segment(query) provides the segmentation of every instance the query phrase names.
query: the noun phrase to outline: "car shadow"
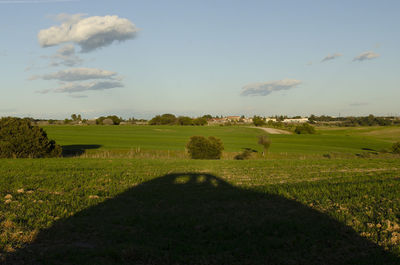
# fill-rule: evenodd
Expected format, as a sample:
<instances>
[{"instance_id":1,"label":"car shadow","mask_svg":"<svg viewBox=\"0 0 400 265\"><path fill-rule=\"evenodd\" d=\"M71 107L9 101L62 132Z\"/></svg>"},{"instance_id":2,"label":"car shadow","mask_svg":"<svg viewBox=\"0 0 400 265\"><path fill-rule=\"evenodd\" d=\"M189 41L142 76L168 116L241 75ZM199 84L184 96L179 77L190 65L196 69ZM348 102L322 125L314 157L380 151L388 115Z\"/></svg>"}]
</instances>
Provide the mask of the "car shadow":
<instances>
[{"instance_id":1,"label":"car shadow","mask_svg":"<svg viewBox=\"0 0 400 265\"><path fill-rule=\"evenodd\" d=\"M92 144L81 144L79 145L63 145L62 148L62 156L65 157L70 157L79 156L85 153L86 150L91 149L97 149L101 147L102 147L102 145Z\"/></svg>"},{"instance_id":2,"label":"car shadow","mask_svg":"<svg viewBox=\"0 0 400 265\"><path fill-rule=\"evenodd\" d=\"M236 187L216 176L205 173L189 173L169 174L137 185L114 197L80 212L71 217L56 222L49 228L41 231L34 242L6 256L5 264L319 264L400 264L399 258L360 236L352 229L322 213L281 196Z\"/></svg>"}]
</instances>

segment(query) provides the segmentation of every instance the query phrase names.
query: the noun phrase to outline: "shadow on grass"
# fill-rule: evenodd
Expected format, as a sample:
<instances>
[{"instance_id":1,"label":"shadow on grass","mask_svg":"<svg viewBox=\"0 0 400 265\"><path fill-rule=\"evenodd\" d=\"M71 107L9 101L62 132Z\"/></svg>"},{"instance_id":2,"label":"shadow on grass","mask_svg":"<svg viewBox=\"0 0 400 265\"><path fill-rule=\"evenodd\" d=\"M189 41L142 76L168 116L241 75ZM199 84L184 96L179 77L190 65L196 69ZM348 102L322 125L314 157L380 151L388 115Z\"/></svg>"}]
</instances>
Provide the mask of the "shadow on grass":
<instances>
[{"instance_id":1,"label":"shadow on grass","mask_svg":"<svg viewBox=\"0 0 400 265\"><path fill-rule=\"evenodd\" d=\"M86 150L91 149L97 149L101 147L102 145L93 144L91 145L63 145L62 148L62 156L64 157L68 157L79 156L85 153Z\"/></svg>"},{"instance_id":2,"label":"shadow on grass","mask_svg":"<svg viewBox=\"0 0 400 265\"><path fill-rule=\"evenodd\" d=\"M6 257L6 264L398 264L400 259L361 237L351 229L323 214L294 201L275 195L246 190L233 186L217 177L209 174L191 173L177 173L163 176L136 186L113 198L78 213L72 217L57 222L49 229L41 231L33 243Z\"/></svg>"}]
</instances>

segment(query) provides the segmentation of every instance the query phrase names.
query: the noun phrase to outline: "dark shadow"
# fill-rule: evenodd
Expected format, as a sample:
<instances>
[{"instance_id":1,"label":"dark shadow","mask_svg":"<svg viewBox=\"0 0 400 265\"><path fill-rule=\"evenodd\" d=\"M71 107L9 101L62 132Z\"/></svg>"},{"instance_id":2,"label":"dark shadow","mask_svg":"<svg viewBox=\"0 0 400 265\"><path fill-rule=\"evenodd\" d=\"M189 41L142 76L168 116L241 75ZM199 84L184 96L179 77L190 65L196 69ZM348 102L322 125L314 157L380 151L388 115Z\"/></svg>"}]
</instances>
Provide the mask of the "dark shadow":
<instances>
[{"instance_id":1,"label":"dark shadow","mask_svg":"<svg viewBox=\"0 0 400 265\"><path fill-rule=\"evenodd\" d=\"M383 250L371 242L361 237L350 228L321 213L292 200L280 196L247 190L233 186L217 177L209 174L189 173L169 174L141 184L111 199L82 211L67 219L56 222L53 226L40 232L36 240L31 244L6 257L6 264L231 264L400 264L399 258Z\"/></svg>"},{"instance_id":2,"label":"dark shadow","mask_svg":"<svg viewBox=\"0 0 400 265\"><path fill-rule=\"evenodd\" d=\"M241 149L246 150L251 152L255 152L255 153L259 151L256 150L251 148L243 148Z\"/></svg>"},{"instance_id":3,"label":"dark shadow","mask_svg":"<svg viewBox=\"0 0 400 265\"><path fill-rule=\"evenodd\" d=\"M93 144L91 145L63 145L62 148L62 156L64 157L68 157L79 156L85 153L86 150L91 149L97 149L101 147L102 145Z\"/></svg>"},{"instance_id":4,"label":"dark shadow","mask_svg":"<svg viewBox=\"0 0 400 265\"><path fill-rule=\"evenodd\" d=\"M362 150L368 151L372 151L376 152L378 151L370 148L362 148Z\"/></svg>"}]
</instances>

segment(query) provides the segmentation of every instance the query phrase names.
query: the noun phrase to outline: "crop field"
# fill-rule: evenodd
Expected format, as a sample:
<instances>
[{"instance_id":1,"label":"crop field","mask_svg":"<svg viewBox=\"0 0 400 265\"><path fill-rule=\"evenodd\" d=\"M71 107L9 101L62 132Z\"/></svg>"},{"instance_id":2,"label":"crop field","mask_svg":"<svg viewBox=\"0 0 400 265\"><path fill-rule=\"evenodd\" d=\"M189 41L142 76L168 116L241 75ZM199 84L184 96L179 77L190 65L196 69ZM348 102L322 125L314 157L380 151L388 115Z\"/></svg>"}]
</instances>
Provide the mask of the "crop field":
<instances>
[{"instance_id":1,"label":"crop field","mask_svg":"<svg viewBox=\"0 0 400 265\"><path fill-rule=\"evenodd\" d=\"M238 152L245 148L250 148L262 152L262 147L257 142L257 136L264 133L261 129L235 126L207 126L203 127L185 126L49 126L44 127L50 138L55 139L59 144L67 146L87 148L91 151L118 150L161 150L180 151L184 152L186 143L192 135L213 136L222 139L226 152ZM317 135L270 135L272 142L270 150L271 155L288 154L307 155L333 153L355 154L365 151L379 151L389 148L393 142L400 140L400 126L381 128L377 127L361 130L357 128L320 128Z\"/></svg>"},{"instance_id":2,"label":"crop field","mask_svg":"<svg viewBox=\"0 0 400 265\"><path fill-rule=\"evenodd\" d=\"M251 160L237 161L226 156L221 160L191 160L184 157L145 158L112 156L99 158L81 155L76 157L45 159L0 159L0 263L9 264L400 264L400 156L379 152L399 140L399 127L380 128L320 128L317 135L270 135L272 142L270 152L266 159L256 155ZM169 151L184 152L185 145L191 135L211 135L223 139L226 153L237 153L243 148L262 149L257 144L257 136L263 133L259 129L240 127L115 126L45 126L49 136L63 146L86 149L93 152L103 152L125 150ZM364 152L371 154L367 156L356 156Z\"/></svg>"}]
</instances>

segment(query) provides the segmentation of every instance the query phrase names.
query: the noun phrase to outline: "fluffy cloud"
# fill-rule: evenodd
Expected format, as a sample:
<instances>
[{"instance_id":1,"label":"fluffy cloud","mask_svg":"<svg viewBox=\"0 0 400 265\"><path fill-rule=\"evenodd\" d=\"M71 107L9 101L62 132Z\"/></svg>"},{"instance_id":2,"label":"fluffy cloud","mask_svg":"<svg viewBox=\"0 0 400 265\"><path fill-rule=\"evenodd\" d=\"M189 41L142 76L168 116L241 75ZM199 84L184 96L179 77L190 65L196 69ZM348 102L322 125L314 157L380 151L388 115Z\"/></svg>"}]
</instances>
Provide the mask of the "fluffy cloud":
<instances>
[{"instance_id":1,"label":"fluffy cloud","mask_svg":"<svg viewBox=\"0 0 400 265\"><path fill-rule=\"evenodd\" d=\"M320 61L323 62L335 59L342 56L342 54L340 53L337 53L333 54L332 55L330 54L325 57Z\"/></svg>"},{"instance_id":2,"label":"fluffy cloud","mask_svg":"<svg viewBox=\"0 0 400 265\"><path fill-rule=\"evenodd\" d=\"M116 16L103 16L105 17L95 16L82 18L83 14L71 15L60 14L57 18L62 21L61 26L55 26L41 30L38 34L38 39L41 46L46 47L53 46L69 42L75 43L80 46L83 52L89 52L102 47L110 45L115 41L119 41L119 42L133 38L138 30L134 24L127 19Z\"/></svg>"},{"instance_id":3,"label":"fluffy cloud","mask_svg":"<svg viewBox=\"0 0 400 265\"><path fill-rule=\"evenodd\" d=\"M293 79L286 79L282 80L268 82L256 83L249 84L243 87L242 90L241 95L244 96L265 96L275 91L286 90L288 90L297 86L302 83L301 82L301 81Z\"/></svg>"},{"instance_id":4,"label":"fluffy cloud","mask_svg":"<svg viewBox=\"0 0 400 265\"><path fill-rule=\"evenodd\" d=\"M380 56L380 55L376 53L371 51L366 51L368 52L365 52L357 56L352 60L354 61L358 61L371 60L376 58Z\"/></svg>"},{"instance_id":5,"label":"fluffy cloud","mask_svg":"<svg viewBox=\"0 0 400 265\"><path fill-rule=\"evenodd\" d=\"M73 82L64 84L61 86L55 89L48 89L40 91L39 92L39 93L44 94L51 92L62 93L76 93L86 91L96 91L110 89L114 88L123 87L122 83L118 81L92 81L94 82L85 83L81 83Z\"/></svg>"},{"instance_id":6,"label":"fluffy cloud","mask_svg":"<svg viewBox=\"0 0 400 265\"><path fill-rule=\"evenodd\" d=\"M72 69L63 70L55 73L38 76L34 76L30 78L31 80L38 79L50 80L69 81L67 82L76 81L80 81L94 79L115 79L117 74L118 73L105 70L93 68L70 68Z\"/></svg>"},{"instance_id":7,"label":"fluffy cloud","mask_svg":"<svg viewBox=\"0 0 400 265\"><path fill-rule=\"evenodd\" d=\"M76 55L74 45L70 44L66 44L59 49L58 50L55 54L51 56L45 58L50 58L51 61L50 66L59 66L61 65L71 67L79 65L83 62L83 59Z\"/></svg>"}]
</instances>

